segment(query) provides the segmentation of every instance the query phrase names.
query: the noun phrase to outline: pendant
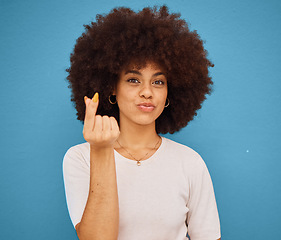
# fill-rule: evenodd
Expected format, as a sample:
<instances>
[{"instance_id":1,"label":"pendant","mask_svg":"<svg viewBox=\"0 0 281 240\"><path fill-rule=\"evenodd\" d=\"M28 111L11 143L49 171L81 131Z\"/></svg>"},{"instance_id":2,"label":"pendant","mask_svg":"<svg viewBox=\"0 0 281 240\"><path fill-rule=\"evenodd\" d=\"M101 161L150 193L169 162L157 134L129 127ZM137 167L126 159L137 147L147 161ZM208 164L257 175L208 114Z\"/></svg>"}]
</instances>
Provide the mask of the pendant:
<instances>
[{"instance_id":1,"label":"pendant","mask_svg":"<svg viewBox=\"0 0 281 240\"><path fill-rule=\"evenodd\" d=\"M137 161L137 165L140 166L141 166L141 162L139 161Z\"/></svg>"}]
</instances>

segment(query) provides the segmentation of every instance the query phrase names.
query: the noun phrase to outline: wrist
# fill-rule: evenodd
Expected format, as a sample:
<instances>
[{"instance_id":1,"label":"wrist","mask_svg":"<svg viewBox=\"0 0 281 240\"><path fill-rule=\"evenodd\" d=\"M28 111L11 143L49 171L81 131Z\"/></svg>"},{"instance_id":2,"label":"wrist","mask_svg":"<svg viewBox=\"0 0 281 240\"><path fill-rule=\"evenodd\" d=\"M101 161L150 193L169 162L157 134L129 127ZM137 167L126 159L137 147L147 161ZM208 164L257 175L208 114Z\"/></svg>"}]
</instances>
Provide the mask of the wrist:
<instances>
[{"instance_id":1,"label":"wrist","mask_svg":"<svg viewBox=\"0 0 281 240\"><path fill-rule=\"evenodd\" d=\"M113 146L114 145L106 145L108 146L93 144L94 145L90 144L90 151L93 152L97 152L112 151L114 149Z\"/></svg>"},{"instance_id":2,"label":"wrist","mask_svg":"<svg viewBox=\"0 0 281 240\"><path fill-rule=\"evenodd\" d=\"M90 159L96 161L101 162L99 161L105 162L110 161L110 163L113 158L114 160L114 150L113 146L99 146L93 145L95 146L90 146Z\"/></svg>"}]
</instances>

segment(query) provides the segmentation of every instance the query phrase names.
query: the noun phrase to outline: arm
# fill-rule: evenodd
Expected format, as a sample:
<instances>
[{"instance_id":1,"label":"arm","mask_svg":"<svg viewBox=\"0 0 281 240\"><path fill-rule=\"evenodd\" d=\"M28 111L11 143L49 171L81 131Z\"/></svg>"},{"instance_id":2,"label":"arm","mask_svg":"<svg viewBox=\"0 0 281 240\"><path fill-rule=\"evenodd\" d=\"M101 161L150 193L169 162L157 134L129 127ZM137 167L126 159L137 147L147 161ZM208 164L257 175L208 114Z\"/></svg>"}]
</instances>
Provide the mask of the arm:
<instances>
[{"instance_id":1,"label":"arm","mask_svg":"<svg viewBox=\"0 0 281 240\"><path fill-rule=\"evenodd\" d=\"M215 197L212 181L210 175L206 166L204 162L200 156L196 154L194 160L194 167L192 175L190 175L190 183L189 187L190 195L187 205L189 210L187 219L188 227L188 233L191 239L220 239L220 225L218 212Z\"/></svg>"},{"instance_id":2,"label":"arm","mask_svg":"<svg viewBox=\"0 0 281 240\"><path fill-rule=\"evenodd\" d=\"M104 116L96 116L98 101L93 101L87 98L85 99L86 109L86 113L83 132L85 140L90 143L90 182L89 193L87 203L80 223L75 226L79 240L100 240L98 239L107 240L116 240L118 235L119 217L118 196L117 188L115 162L114 159L113 145L119 134L119 130L118 125L115 119Z\"/></svg>"}]
</instances>

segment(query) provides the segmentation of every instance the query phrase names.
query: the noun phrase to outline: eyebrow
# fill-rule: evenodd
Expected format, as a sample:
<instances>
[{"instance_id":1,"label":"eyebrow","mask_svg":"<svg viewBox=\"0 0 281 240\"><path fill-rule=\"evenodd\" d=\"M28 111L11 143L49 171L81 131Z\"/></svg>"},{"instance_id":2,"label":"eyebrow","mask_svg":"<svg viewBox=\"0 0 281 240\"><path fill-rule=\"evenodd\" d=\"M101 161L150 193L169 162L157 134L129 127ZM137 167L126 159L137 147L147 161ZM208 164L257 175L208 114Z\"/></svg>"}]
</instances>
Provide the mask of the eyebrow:
<instances>
[{"instance_id":1,"label":"eyebrow","mask_svg":"<svg viewBox=\"0 0 281 240\"><path fill-rule=\"evenodd\" d=\"M125 76L127 74L133 73L131 74L136 74L141 76L142 75L139 71L135 70L129 70L125 72ZM153 77L159 76L160 75L164 75L164 76L166 75L162 72L158 72L154 74L153 73Z\"/></svg>"}]
</instances>

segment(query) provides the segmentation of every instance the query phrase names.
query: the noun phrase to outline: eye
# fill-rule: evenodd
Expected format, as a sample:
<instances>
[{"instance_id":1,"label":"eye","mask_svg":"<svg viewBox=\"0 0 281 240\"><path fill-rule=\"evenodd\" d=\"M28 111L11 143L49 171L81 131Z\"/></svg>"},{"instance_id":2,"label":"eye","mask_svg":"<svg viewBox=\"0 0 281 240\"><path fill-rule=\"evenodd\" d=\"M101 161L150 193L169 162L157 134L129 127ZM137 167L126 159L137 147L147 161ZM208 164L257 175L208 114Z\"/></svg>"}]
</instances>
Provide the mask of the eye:
<instances>
[{"instance_id":1,"label":"eye","mask_svg":"<svg viewBox=\"0 0 281 240\"><path fill-rule=\"evenodd\" d=\"M139 83L139 80L135 78L131 78L127 80L127 82L132 83Z\"/></svg>"},{"instance_id":2,"label":"eye","mask_svg":"<svg viewBox=\"0 0 281 240\"><path fill-rule=\"evenodd\" d=\"M157 80L152 83L154 85L165 85L165 82L161 80Z\"/></svg>"}]
</instances>

